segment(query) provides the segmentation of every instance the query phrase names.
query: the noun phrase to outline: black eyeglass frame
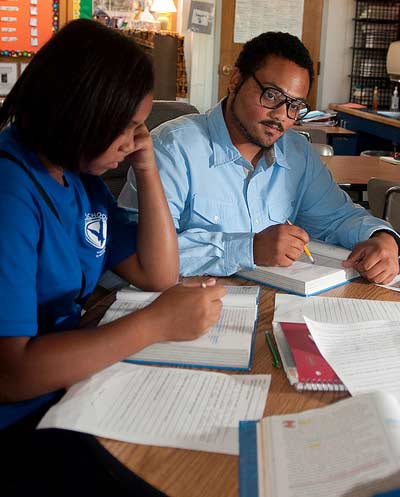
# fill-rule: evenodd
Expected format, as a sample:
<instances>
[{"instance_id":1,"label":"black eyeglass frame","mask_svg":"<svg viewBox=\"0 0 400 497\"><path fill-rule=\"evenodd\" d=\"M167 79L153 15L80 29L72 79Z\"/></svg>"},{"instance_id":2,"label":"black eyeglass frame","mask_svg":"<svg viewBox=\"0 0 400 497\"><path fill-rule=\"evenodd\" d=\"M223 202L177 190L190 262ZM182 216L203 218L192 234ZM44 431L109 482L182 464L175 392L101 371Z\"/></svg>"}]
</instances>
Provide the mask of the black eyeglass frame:
<instances>
[{"instance_id":1,"label":"black eyeglass frame","mask_svg":"<svg viewBox=\"0 0 400 497\"><path fill-rule=\"evenodd\" d=\"M295 121L299 119L303 119L310 110L307 102L301 99L292 97L288 95L281 90L277 88L272 86L268 86L264 87L262 83L257 78L253 72L252 77L257 83L261 90L260 101L260 105L265 108L272 109L276 109L282 106L282 105L286 104L286 112L288 118ZM267 106L262 103L262 99L264 94L268 90L273 90L278 92L284 96L286 99L274 106L270 107ZM289 106L294 102L298 102L305 105L305 112L303 111L299 112L298 116L294 118L289 115Z\"/></svg>"}]
</instances>

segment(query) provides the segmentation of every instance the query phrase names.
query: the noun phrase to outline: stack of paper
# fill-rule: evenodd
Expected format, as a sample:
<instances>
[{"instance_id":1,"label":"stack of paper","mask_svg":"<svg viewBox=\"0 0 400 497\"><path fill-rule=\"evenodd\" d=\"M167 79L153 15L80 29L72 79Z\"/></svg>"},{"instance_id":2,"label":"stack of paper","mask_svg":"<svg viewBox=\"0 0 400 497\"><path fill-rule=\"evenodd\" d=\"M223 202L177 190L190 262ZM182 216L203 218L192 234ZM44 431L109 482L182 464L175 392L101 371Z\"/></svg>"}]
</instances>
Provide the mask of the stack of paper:
<instances>
[{"instance_id":1,"label":"stack of paper","mask_svg":"<svg viewBox=\"0 0 400 497\"><path fill-rule=\"evenodd\" d=\"M400 399L400 302L394 302L326 297L316 297L308 299L286 295L276 295L276 304L273 327L278 346L282 346L282 337L277 326L281 322L306 323L312 338L320 353L339 377L352 395L380 390L393 394ZM285 367L285 356L283 351L282 358ZM290 380L291 369L286 372Z\"/></svg>"},{"instance_id":2,"label":"stack of paper","mask_svg":"<svg viewBox=\"0 0 400 497\"><path fill-rule=\"evenodd\" d=\"M311 125L320 126L336 126L336 117L337 113L333 111L325 112L316 110L314 111L310 111L304 118L299 121L299 124L307 126L313 126Z\"/></svg>"}]
</instances>

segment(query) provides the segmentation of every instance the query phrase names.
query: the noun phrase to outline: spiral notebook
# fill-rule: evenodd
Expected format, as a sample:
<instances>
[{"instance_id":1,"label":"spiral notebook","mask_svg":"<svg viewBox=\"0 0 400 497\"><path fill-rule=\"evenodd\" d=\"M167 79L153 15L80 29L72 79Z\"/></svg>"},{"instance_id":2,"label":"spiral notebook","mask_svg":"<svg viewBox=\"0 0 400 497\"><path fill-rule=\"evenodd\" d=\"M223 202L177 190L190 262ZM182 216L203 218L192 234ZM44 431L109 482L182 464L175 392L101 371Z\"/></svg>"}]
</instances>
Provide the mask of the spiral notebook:
<instances>
[{"instance_id":1,"label":"spiral notebook","mask_svg":"<svg viewBox=\"0 0 400 497\"><path fill-rule=\"evenodd\" d=\"M307 390L338 391L347 391L345 386L337 375L320 353L309 332L306 324L302 323L274 322L273 327L274 337L279 351L284 369L289 381L298 391Z\"/></svg>"}]
</instances>

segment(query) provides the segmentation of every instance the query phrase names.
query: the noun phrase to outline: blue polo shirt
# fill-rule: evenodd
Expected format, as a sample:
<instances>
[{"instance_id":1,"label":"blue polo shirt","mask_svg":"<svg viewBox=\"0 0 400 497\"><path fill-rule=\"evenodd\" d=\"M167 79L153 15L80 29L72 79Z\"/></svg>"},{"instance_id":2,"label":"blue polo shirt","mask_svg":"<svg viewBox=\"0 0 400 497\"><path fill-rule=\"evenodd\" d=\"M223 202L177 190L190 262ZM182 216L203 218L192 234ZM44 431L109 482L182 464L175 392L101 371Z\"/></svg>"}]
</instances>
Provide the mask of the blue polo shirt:
<instances>
[{"instance_id":1,"label":"blue polo shirt","mask_svg":"<svg viewBox=\"0 0 400 497\"><path fill-rule=\"evenodd\" d=\"M136 251L136 224L129 221L125 211L118 206L101 178L64 171L66 186L62 185L49 175L48 171L33 152L25 148L19 140L17 130L12 126L0 134L0 148L10 153L25 164L47 193L56 209L61 222L56 217L44 200L30 177L20 166L6 159L0 158L0 302L0 337L33 337L39 334L49 333L76 328L79 324L81 309L80 295L84 299L91 293L104 270L118 263ZM54 392L37 398L11 404L0 404L0 428L8 425L34 410L55 396Z\"/></svg>"}]
</instances>

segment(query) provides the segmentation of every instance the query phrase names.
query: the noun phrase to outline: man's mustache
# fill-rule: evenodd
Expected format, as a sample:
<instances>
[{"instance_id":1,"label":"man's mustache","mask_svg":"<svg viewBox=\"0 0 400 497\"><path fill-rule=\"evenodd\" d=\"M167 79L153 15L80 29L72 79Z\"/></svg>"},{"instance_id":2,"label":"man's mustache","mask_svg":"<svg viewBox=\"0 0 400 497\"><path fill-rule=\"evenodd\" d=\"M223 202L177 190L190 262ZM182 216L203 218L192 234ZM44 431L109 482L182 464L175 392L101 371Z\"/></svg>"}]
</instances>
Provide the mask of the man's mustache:
<instances>
[{"instance_id":1,"label":"man's mustache","mask_svg":"<svg viewBox=\"0 0 400 497\"><path fill-rule=\"evenodd\" d=\"M264 121L259 121L260 124L267 126L272 127L276 129L280 132L284 132L283 126L282 125L279 121L269 120L262 120Z\"/></svg>"}]
</instances>

